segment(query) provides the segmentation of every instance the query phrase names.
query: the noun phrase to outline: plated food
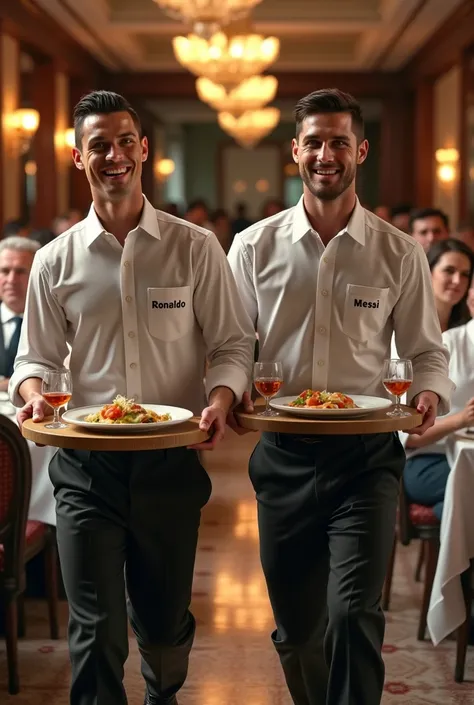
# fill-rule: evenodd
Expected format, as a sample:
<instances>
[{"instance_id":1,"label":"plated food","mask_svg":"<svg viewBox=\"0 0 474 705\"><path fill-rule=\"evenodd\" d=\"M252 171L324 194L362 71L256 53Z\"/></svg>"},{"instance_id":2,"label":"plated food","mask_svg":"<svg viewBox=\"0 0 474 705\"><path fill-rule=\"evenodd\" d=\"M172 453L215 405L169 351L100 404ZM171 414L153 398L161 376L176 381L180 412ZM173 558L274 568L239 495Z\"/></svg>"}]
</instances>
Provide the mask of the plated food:
<instances>
[{"instance_id":1,"label":"plated food","mask_svg":"<svg viewBox=\"0 0 474 705\"><path fill-rule=\"evenodd\" d=\"M289 402L288 406L292 407L305 408L332 409L355 409L359 408L351 397L341 392L316 391L311 389L306 389L297 398Z\"/></svg>"},{"instance_id":2,"label":"plated food","mask_svg":"<svg viewBox=\"0 0 474 705\"><path fill-rule=\"evenodd\" d=\"M308 418L320 418L331 419L355 417L362 417L372 412L391 407L392 403L389 399L355 394L348 395L341 392L321 392L309 389L303 392L296 398L292 396L275 397L270 402L270 406L281 414L285 415L300 416Z\"/></svg>"},{"instance_id":3,"label":"plated food","mask_svg":"<svg viewBox=\"0 0 474 705\"><path fill-rule=\"evenodd\" d=\"M139 404L135 403L134 399L128 399L121 395L117 395L111 404L106 404L99 410L84 417L84 421L89 423L108 424L144 424L164 422L172 420L172 417L170 413L159 414L151 409L147 409Z\"/></svg>"}]
</instances>

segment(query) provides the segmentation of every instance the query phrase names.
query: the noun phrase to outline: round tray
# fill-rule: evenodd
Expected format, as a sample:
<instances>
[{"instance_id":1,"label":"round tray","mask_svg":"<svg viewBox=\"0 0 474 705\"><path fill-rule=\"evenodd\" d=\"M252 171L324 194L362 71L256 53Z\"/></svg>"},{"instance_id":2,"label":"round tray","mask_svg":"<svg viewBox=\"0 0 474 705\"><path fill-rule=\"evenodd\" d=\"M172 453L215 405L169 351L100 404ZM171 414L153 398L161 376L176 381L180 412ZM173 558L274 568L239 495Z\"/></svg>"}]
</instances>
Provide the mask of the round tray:
<instances>
[{"instance_id":1,"label":"round tray","mask_svg":"<svg viewBox=\"0 0 474 705\"><path fill-rule=\"evenodd\" d=\"M64 448L94 451L123 451L163 449L187 446L203 442L208 439L209 434L199 429L199 417L178 425L168 427L160 432L153 432L126 434L113 434L91 431L71 424L65 429L48 429L44 426L51 421L52 416L41 422L34 422L30 419L23 422L22 433L25 438L39 444Z\"/></svg>"},{"instance_id":2,"label":"round tray","mask_svg":"<svg viewBox=\"0 0 474 705\"><path fill-rule=\"evenodd\" d=\"M406 431L422 424L422 415L411 407L401 406L405 410L410 412L410 416L398 418L388 417L386 409L373 412L363 417L343 419L310 419L297 416L285 415L280 412L280 416L270 417L259 416L258 412L264 408L264 400L256 400L255 405L255 413L250 414L243 411L241 407L237 407L234 413L240 425L244 428L257 431L264 431L297 434L316 435L348 435L382 433L396 431Z\"/></svg>"}]
</instances>

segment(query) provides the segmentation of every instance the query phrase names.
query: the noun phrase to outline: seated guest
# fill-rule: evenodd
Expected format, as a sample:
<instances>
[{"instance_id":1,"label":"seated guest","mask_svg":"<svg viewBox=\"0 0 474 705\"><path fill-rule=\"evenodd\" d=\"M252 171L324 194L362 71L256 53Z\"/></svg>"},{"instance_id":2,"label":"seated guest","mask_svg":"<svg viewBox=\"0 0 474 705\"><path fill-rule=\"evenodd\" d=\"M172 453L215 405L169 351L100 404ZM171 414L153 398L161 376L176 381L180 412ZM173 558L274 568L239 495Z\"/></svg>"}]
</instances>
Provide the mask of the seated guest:
<instances>
[{"instance_id":1,"label":"seated guest","mask_svg":"<svg viewBox=\"0 0 474 705\"><path fill-rule=\"evenodd\" d=\"M193 224L204 228L209 229L209 213L207 205L205 201L198 198L197 200L190 202L184 216L185 220Z\"/></svg>"},{"instance_id":2,"label":"seated guest","mask_svg":"<svg viewBox=\"0 0 474 705\"><path fill-rule=\"evenodd\" d=\"M387 222L390 222L391 217L391 213L389 207L384 205L377 205L373 210L374 214L381 218L383 220Z\"/></svg>"},{"instance_id":3,"label":"seated guest","mask_svg":"<svg viewBox=\"0 0 474 705\"><path fill-rule=\"evenodd\" d=\"M234 219L232 221L232 234L233 236L238 233L241 232L254 223L249 218L247 211L247 204L244 202L238 202L235 207L236 214Z\"/></svg>"},{"instance_id":4,"label":"seated guest","mask_svg":"<svg viewBox=\"0 0 474 705\"><path fill-rule=\"evenodd\" d=\"M467 303L467 299L474 268L474 252L466 245L460 241L451 238L446 240L442 240L433 245L426 254L431 272L434 295L442 332L468 322L471 317Z\"/></svg>"},{"instance_id":5,"label":"seated guest","mask_svg":"<svg viewBox=\"0 0 474 705\"><path fill-rule=\"evenodd\" d=\"M451 412L446 416L437 418L433 427L420 437L410 435L405 443L407 458L404 474L405 488L410 501L432 507L437 518L441 521L446 486L450 469L444 446L445 439L450 435L466 427L474 426L474 366L472 362L474 358L474 319L465 324L451 329L443 333L443 340L450 353L449 375L456 386L451 398Z\"/></svg>"},{"instance_id":6,"label":"seated guest","mask_svg":"<svg viewBox=\"0 0 474 705\"><path fill-rule=\"evenodd\" d=\"M13 365L17 350L26 298L29 277L34 257L40 246L38 242L33 241L26 237L12 236L0 241L0 322L0 391L7 391L9 379L13 371Z\"/></svg>"},{"instance_id":7,"label":"seated guest","mask_svg":"<svg viewBox=\"0 0 474 705\"><path fill-rule=\"evenodd\" d=\"M450 237L449 224L448 216L444 212L439 209L431 208L425 208L412 211L409 221L409 234L422 245L426 253L434 243L446 239Z\"/></svg>"},{"instance_id":8,"label":"seated guest","mask_svg":"<svg viewBox=\"0 0 474 705\"><path fill-rule=\"evenodd\" d=\"M412 210L412 206L407 204L401 204L396 206L391 209L391 214L390 221L392 225L403 232L408 233L409 229L410 214Z\"/></svg>"},{"instance_id":9,"label":"seated guest","mask_svg":"<svg viewBox=\"0 0 474 705\"><path fill-rule=\"evenodd\" d=\"M460 241L449 239L436 243L427 254L431 271L435 300L445 343L451 354L449 369L450 377L456 386L451 401L451 411L448 416L437 418L434 425L421 437L404 435L407 458L404 473L405 488L410 501L433 507L436 516L441 519L445 489L450 469L444 447L444 439L452 433L474 423L474 335L474 321L470 321L467 305L467 296L474 269L474 253Z\"/></svg>"},{"instance_id":10,"label":"seated guest","mask_svg":"<svg viewBox=\"0 0 474 705\"><path fill-rule=\"evenodd\" d=\"M453 236L455 237L463 242L467 245L474 250L474 226L471 222L462 223L458 226L456 234Z\"/></svg>"},{"instance_id":11,"label":"seated guest","mask_svg":"<svg viewBox=\"0 0 474 705\"><path fill-rule=\"evenodd\" d=\"M227 253L230 247L231 241L231 224L226 209L218 209L212 213L210 221L211 228L225 252Z\"/></svg>"},{"instance_id":12,"label":"seated guest","mask_svg":"<svg viewBox=\"0 0 474 705\"><path fill-rule=\"evenodd\" d=\"M23 218L8 220L3 229L2 236L3 239L13 236L28 237L30 232L30 228L27 220Z\"/></svg>"}]
</instances>

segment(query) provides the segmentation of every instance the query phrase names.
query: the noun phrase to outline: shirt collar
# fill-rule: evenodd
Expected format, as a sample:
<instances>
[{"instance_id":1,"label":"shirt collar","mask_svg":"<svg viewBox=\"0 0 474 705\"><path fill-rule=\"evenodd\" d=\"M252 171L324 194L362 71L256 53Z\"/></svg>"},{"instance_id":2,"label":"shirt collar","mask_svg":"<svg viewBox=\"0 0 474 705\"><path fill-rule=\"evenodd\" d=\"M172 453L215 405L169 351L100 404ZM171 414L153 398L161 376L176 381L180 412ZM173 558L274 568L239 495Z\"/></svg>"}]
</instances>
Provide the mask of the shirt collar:
<instances>
[{"instance_id":1,"label":"shirt collar","mask_svg":"<svg viewBox=\"0 0 474 705\"><path fill-rule=\"evenodd\" d=\"M365 245L365 210L361 205L358 198L356 198L356 204L349 221L347 225L338 235L347 232L351 237L362 245ZM293 244L299 241L304 235L313 230L304 206L302 195L300 199L294 208L292 242Z\"/></svg>"},{"instance_id":2,"label":"shirt collar","mask_svg":"<svg viewBox=\"0 0 474 705\"><path fill-rule=\"evenodd\" d=\"M140 220L136 228L130 232L135 232L140 229L150 235L157 239L161 239L156 212L154 208L145 196L143 196L144 204ZM101 222L98 217L93 204L92 204L85 220L85 241L88 248L99 236L106 232Z\"/></svg>"},{"instance_id":3,"label":"shirt collar","mask_svg":"<svg viewBox=\"0 0 474 705\"><path fill-rule=\"evenodd\" d=\"M19 317L23 318L23 314L18 314L13 311L3 302L1 302L0 309L0 319L2 324L9 322L14 318Z\"/></svg>"}]
</instances>

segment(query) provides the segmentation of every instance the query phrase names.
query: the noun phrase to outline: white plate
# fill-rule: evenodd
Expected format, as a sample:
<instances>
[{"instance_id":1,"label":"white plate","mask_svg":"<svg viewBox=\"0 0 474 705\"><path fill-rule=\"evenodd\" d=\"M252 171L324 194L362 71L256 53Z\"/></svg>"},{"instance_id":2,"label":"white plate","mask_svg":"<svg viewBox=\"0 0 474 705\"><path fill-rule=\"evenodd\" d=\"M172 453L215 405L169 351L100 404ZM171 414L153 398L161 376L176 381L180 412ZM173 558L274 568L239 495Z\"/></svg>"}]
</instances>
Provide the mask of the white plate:
<instances>
[{"instance_id":1,"label":"white plate","mask_svg":"<svg viewBox=\"0 0 474 705\"><path fill-rule=\"evenodd\" d=\"M350 396L359 408L352 409L328 409L297 407L291 407L287 405L297 397L295 396L276 397L270 401L270 406L276 410L290 414L309 418L314 417L318 418L339 417L352 417L363 416L374 411L384 409L389 407L393 404L389 399L371 396L350 394Z\"/></svg>"},{"instance_id":2,"label":"white plate","mask_svg":"<svg viewBox=\"0 0 474 705\"><path fill-rule=\"evenodd\" d=\"M99 405L79 407L63 412L62 417L66 422L92 430L98 431L102 433L141 433L155 431L171 426L183 423L193 417L193 412L189 410L177 407L171 406L143 403L142 406L155 412L159 415L169 413L171 416L171 420L166 421L142 424L109 424L95 423L84 421L85 417L101 410L104 405Z\"/></svg>"}]
</instances>

